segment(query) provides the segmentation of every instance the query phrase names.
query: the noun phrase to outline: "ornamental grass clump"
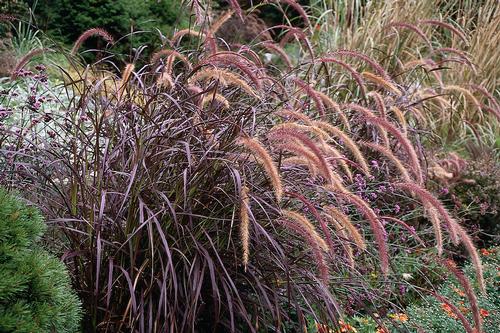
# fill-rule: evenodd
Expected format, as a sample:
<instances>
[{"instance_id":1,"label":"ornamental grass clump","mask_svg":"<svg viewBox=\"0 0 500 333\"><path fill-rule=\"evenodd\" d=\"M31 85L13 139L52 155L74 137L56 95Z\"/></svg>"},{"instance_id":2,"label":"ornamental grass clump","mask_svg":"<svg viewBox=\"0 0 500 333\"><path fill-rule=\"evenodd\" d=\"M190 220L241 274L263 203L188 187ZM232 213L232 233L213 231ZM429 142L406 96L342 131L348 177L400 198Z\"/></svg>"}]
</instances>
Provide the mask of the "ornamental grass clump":
<instances>
[{"instance_id":1,"label":"ornamental grass clump","mask_svg":"<svg viewBox=\"0 0 500 333\"><path fill-rule=\"evenodd\" d=\"M85 308L84 329L89 332L150 332L302 330L309 319L335 327L346 311L391 304L385 292L372 287L373 275L386 286L394 282L392 257L411 246L431 245L436 237L440 255L447 256L445 237L463 242L481 277L481 267L471 238L427 187L426 151L420 140L426 108L410 88L412 81L403 81L369 56L353 51L341 50L316 57L310 29L284 25L273 26L267 31L285 30L278 49L273 39L246 45L226 43L212 35L223 26L200 25L176 33L150 58L144 60L140 50L124 64L120 55L107 54L106 60L88 64L75 53L69 57L81 79L71 80L62 70L69 98L58 109L33 111L28 103L15 107L21 121L5 123L0 132L0 171L3 185L20 190L44 210L63 248L63 256ZM263 46L277 50L293 45L298 48L298 58L278 61L267 63L261 59ZM11 83L33 86L31 100L50 93L50 86L39 84L36 77L29 75ZM413 217L432 207L448 227L448 233L442 233L436 220ZM229 2L238 18L245 19L245 12L236 1ZM421 229L437 228L420 239L413 228L421 222ZM369 65L377 74L366 71L350 61L354 59ZM400 241L402 230L410 230L414 239ZM90 33L86 31L76 44L78 50ZM300 5L293 1L280 1L295 8ZM112 64L120 70L111 71L102 64ZM403 216L400 206L410 206ZM0 97L8 107L10 98ZM196 22L208 22L199 16ZM423 203L411 198L415 194Z\"/></svg>"}]
</instances>

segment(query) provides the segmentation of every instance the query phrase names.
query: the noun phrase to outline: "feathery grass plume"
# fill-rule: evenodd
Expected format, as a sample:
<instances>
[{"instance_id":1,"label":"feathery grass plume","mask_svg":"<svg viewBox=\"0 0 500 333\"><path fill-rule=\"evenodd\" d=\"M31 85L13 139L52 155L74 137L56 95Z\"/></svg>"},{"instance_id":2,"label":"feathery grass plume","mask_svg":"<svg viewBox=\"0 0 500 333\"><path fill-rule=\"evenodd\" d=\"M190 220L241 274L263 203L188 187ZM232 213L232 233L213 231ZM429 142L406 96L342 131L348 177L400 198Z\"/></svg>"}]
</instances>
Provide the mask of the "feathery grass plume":
<instances>
[{"instance_id":1,"label":"feathery grass plume","mask_svg":"<svg viewBox=\"0 0 500 333\"><path fill-rule=\"evenodd\" d=\"M192 68L191 64L187 58L185 56L174 50L167 49L163 49L154 53L151 58L151 63L153 64L157 64L160 60L161 58L168 57L167 64L167 71L170 75L172 73L172 69L173 59L176 58L182 61L190 71Z\"/></svg>"},{"instance_id":2,"label":"feathery grass plume","mask_svg":"<svg viewBox=\"0 0 500 333\"><path fill-rule=\"evenodd\" d=\"M440 221L439 214L436 208L428 203L427 202L423 202L424 209L428 218L431 222L433 227L434 233L436 240L436 247L438 252L438 256L441 256L443 251L443 244L441 226Z\"/></svg>"},{"instance_id":3,"label":"feathery grass plume","mask_svg":"<svg viewBox=\"0 0 500 333\"><path fill-rule=\"evenodd\" d=\"M125 67L122 73L122 77L119 85L118 94L118 101L121 101L121 99L128 83L131 75L134 70L135 66L133 63L128 63Z\"/></svg>"},{"instance_id":4,"label":"feathery grass plume","mask_svg":"<svg viewBox=\"0 0 500 333\"><path fill-rule=\"evenodd\" d=\"M46 48L38 48L32 50L25 55L19 60L11 73L10 80L15 80L18 76L20 71L28 64L31 59L48 51L50 50Z\"/></svg>"},{"instance_id":5,"label":"feathery grass plume","mask_svg":"<svg viewBox=\"0 0 500 333\"><path fill-rule=\"evenodd\" d=\"M156 82L159 87L171 88L175 85L174 84L173 80L170 74L166 71L162 71Z\"/></svg>"},{"instance_id":6,"label":"feathery grass plume","mask_svg":"<svg viewBox=\"0 0 500 333\"><path fill-rule=\"evenodd\" d=\"M284 166L298 165L305 166L309 169L309 173L310 172L312 177L317 177L318 175L318 170L315 165L316 165L311 158L307 158L305 157L301 154L300 156L294 156L288 157L282 160L281 163ZM311 157L314 159L314 156Z\"/></svg>"},{"instance_id":7,"label":"feathery grass plume","mask_svg":"<svg viewBox=\"0 0 500 333\"><path fill-rule=\"evenodd\" d=\"M482 320L480 315L477 297L469 280L463 273L461 270L456 267L456 263L451 259L446 260L440 260L441 263L455 276L459 283L462 287L466 295L471 306L472 314L475 325L475 329L478 333L482 333Z\"/></svg>"},{"instance_id":8,"label":"feathery grass plume","mask_svg":"<svg viewBox=\"0 0 500 333\"><path fill-rule=\"evenodd\" d=\"M318 96L316 91L310 86L305 82L297 78L292 78L292 81L303 90L304 90L307 95L311 98L312 98L317 108L321 118L325 118L325 111L324 106L320 97Z\"/></svg>"},{"instance_id":9,"label":"feathery grass plume","mask_svg":"<svg viewBox=\"0 0 500 333\"><path fill-rule=\"evenodd\" d=\"M389 216L384 216L383 215L382 220L387 220L395 222L400 225L408 231L424 248L426 247L425 243L418 235L414 228L410 226L405 222L397 218L396 218Z\"/></svg>"},{"instance_id":10,"label":"feathery grass plume","mask_svg":"<svg viewBox=\"0 0 500 333\"><path fill-rule=\"evenodd\" d=\"M410 61L402 65L402 68L407 69L408 69L420 66L421 67L428 73L432 74L434 76L441 87L443 86L442 76L440 71L438 70L439 66L435 61L431 59L426 58L424 59L419 59Z\"/></svg>"},{"instance_id":11,"label":"feathery grass plume","mask_svg":"<svg viewBox=\"0 0 500 333\"><path fill-rule=\"evenodd\" d=\"M350 244L346 241L342 241L341 243L345 253L348 263L350 270L354 269L355 265L354 257L352 248ZM332 224L337 233L339 233L341 238L348 240L349 236L345 228L344 228L334 219L330 218L330 224Z\"/></svg>"},{"instance_id":12,"label":"feathery grass plume","mask_svg":"<svg viewBox=\"0 0 500 333\"><path fill-rule=\"evenodd\" d=\"M341 166L349 180L350 181L352 182L353 180L352 172L351 171L345 157L335 148L331 145L324 141L322 142L321 143L321 148L325 153L326 154L330 154L333 156L334 160L335 163L339 162Z\"/></svg>"},{"instance_id":13,"label":"feathery grass plume","mask_svg":"<svg viewBox=\"0 0 500 333\"><path fill-rule=\"evenodd\" d=\"M351 128L349 120L340 108L339 104L332 100L328 95L324 93L319 91L315 91L316 93L321 99L326 109L330 110L334 110L336 114L338 114L339 117L342 123L349 132Z\"/></svg>"},{"instance_id":14,"label":"feathery grass plume","mask_svg":"<svg viewBox=\"0 0 500 333\"><path fill-rule=\"evenodd\" d=\"M413 181L410 176L406 168L402 163L393 153L389 148L374 143L368 142L360 142L360 144L380 153L381 154L390 160L395 166L400 173L405 182L411 182Z\"/></svg>"},{"instance_id":15,"label":"feathery grass plume","mask_svg":"<svg viewBox=\"0 0 500 333\"><path fill-rule=\"evenodd\" d=\"M227 22L232 16L234 14L234 10L227 10L225 13L218 17L216 21L211 25L209 30L211 35L213 36L219 30L223 24Z\"/></svg>"},{"instance_id":16,"label":"feathery grass plume","mask_svg":"<svg viewBox=\"0 0 500 333\"><path fill-rule=\"evenodd\" d=\"M296 222L305 227L305 228L319 246L325 252L329 250L329 247L323 238L319 234L313 224L306 217L301 214L294 211L288 210L282 210L282 215L288 219Z\"/></svg>"},{"instance_id":17,"label":"feathery grass plume","mask_svg":"<svg viewBox=\"0 0 500 333\"><path fill-rule=\"evenodd\" d=\"M99 28L91 28L82 33L73 46L73 47L70 52L71 55L75 55L78 50L85 41L89 38L93 36L99 36L109 43L112 44L114 43L114 40L112 36L107 32L103 29Z\"/></svg>"},{"instance_id":18,"label":"feathery grass plume","mask_svg":"<svg viewBox=\"0 0 500 333\"><path fill-rule=\"evenodd\" d=\"M298 13L304 22L305 26L307 27L311 27L311 23L310 22L307 14L302 6L294 0L273 0L274 2L279 3L283 3L290 6L291 7Z\"/></svg>"},{"instance_id":19,"label":"feathery grass plume","mask_svg":"<svg viewBox=\"0 0 500 333\"><path fill-rule=\"evenodd\" d=\"M334 249L332 240L330 232L326 224L321 215L312 203L307 199L303 196L297 193L293 192L286 192L286 195L293 197L299 200L305 205L307 209L314 217L318 222L320 225L322 230L325 237L326 243L331 253L333 254Z\"/></svg>"},{"instance_id":20,"label":"feathery grass plume","mask_svg":"<svg viewBox=\"0 0 500 333\"><path fill-rule=\"evenodd\" d=\"M319 274L322 281L325 285L328 285L329 274L329 270L320 245L315 237L311 234L309 229L301 223L297 221L293 220L283 219L279 219L276 221L285 227L285 228L289 229L303 237L313 252L316 264L318 267Z\"/></svg>"},{"instance_id":21,"label":"feathery grass plume","mask_svg":"<svg viewBox=\"0 0 500 333\"><path fill-rule=\"evenodd\" d=\"M280 56L280 57L285 63L289 69L292 69L293 67L291 60L285 51L277 44L270 41L265 41L260 44L260 45L269 51L276 53Z\"/></svg>"},{"instance_id":22,"label":"feathery grass plume","mask_svg":"<svg viewBox=\"0 0 500 333\"><path fill-rule=\"evenodd\" d=\"M408 126L404 115L402 111L397 107L393 105L389 109L394 113L395 117L399 122L401 126L402 132L406 137L407 135L407 130Z\"/></svg>"},{"instance_id":23,"label":"feathery grass plume","mask_svg":"<svg viewBox=\"0 0 500 333\"><path fill-rule=\"evenodd\" d=\"M358 85L362 94L363 98L366 98L366 86L364 81L362 77L359 72L356 71L353 67L346 63L340 60L334 58L328 57L322 57L324 58L319 58L315 61L317 62L324 63L334 63L339 65L349 72Z\"/></svg>"},{"instance_id":24,"label":"feathery grass plume","mask_svg":"<svg viewBox=\"0 0 500 333\"><path fill-rule=\"evenodd\" d=\"M458 36L465 44L468 44L468 42L465 34L457 28L452 25L448 23L437 20L429 19L425 20L422 20L418 23L426 25L432 25L441 27L445 29L447 29Z\"/></svg>"},{"instance_id":25,"label":"feathery grass plume","mask_svg":"<svg viewBox=\"0 0 500 333\"><path fill-rule=\"evenodd\" d=\"M430 294L434 297L441 303L442 303L446 304L457 318L461 321L462 325L464 328L466 333L479 333L479 332L473 329L467 319L459 309L447 298L441 295L436 293L437 292L430 291Z\"/></svg>"},{"instance_id":26,"label":"feathery grass plume","mask_svg":"<svg viewBox=\"0 0 500 333\"><path fill-rule=\"evenodd\" d=\"M199 0L194 0L192 1L191 2L191 11L194 12L195 18L196 18L195 23L197 26L201 26L203 23L205 15L204 14L204 9L202 5Z\"/></svg>"},{"instance_id":27,"label":"feathery grass plume","mask_svg":"<svg viewBox=\"0 0 500 333\"><path fill-rule=\"evenodd\" d=\"M330 205L322 208L327 214L330 220L337 223L346 231L346 235L362 250L366 250L366 243L364 238L358 230L352 223L349 217L345 214L335 207Z\"/></svg>"},{"instance_id":28,"label":"feathery grass plume","mask_svg":"<svg viewBox=\"0 0 500 333\"><path fill-rule=\"evenodd\" d=\"M278 128L280 129L273 130L269 133L269 137L281 141L286 141L292 139L298 140L298 144L302 145L306 147L315 155L318 165L316 165L318 169L328 183L333 185L336 184L335 178L331 169L328 163L318 147L309 137L302 132L294 129Z\"/></svg>"},{"instance_id":29,"label":"feathery grass plume","mask_svg":"<svg viewBox=\"0 0 500 333\"><path fill-rule=\"evenodd\" d=\"M490 104L494 109L499 110L500 110L500 105L494 96L489 92L483 86L474 84L470 84L470 87L476 91L477 91L483 95L487 98Z\"/></svg>"},{"instance_id":30,"label":"feathery grass plume","mask_svg":"<svg viewBox=\"0 0 500 333\"><path fill-rule=\"evenodd\" d=\"M377 62L371 58L364 54L360 52L351 50L345 50L341 49L333 52L328 53L326 57L334 57L337 55L344 56L348 56L362 60L367 63L374 69L375 69L384 80L390 82L391 80L390 76L389 75L383 67Z\"/></svg>"},{"instance_id":31,"label":"feathery grass plume","mask_svg":"<svg viewBox=\"0 0 500 333\"><path fill-rule=\"evenodd\" d=\"M386 106L384 101L382 97L379 93L374 91L371 91L366 95L373 98L375 102L378 111L379 111L381 118L386 119ZM390 147L390 143L389 138L387 132L383 127L377 126L379 132L383 142L385 146L389 148Z\"/></svg>"},{"instance_id":32,"label":"feathery grass plume","mask_svg":"<svg viewBox=\"0 0 500 333\"><path fill-rule=\"evenodd\" d=\"M260 99L255 90L246 83L241 76L231 71L218 68L205 68L195 73L192 77L189 78L188 82L199 81L206 79L213 79L217 80L224 86L230 85L230 84L238 87L252 96L256 98Z\"/></svg>"},{"instance_id":33,"label":"feathery grass plume","mask_svg":"<svg viewBox=\"0 0 500 333\"><path fill-rule=\"evenodd\" d=\"M201 40L205 40L207 36L204 32L191 29L184 29L177 31L172 37L170 43L171 41L171 45L179 44L181 40L185 35L192 36L197 38L201 38Z\"/></svg>"},{"instance_id":34,"label":"feathery grass plume","mask_svg":"<svg viewBox=\"0 0 500 333\"><path fill-rule=\"evenodd\" d=\"M269 153L264 147L256 138L244 137L240 137L238 142L245 146L251 152L256 155L259 162L264 168L267 174L271 181L275 194L277 201L280 202L282 197L283 191L281 180L278 170Z\"/></svg>"},{"instance_id":35,"label":"feathery grass plume","mask_svg":"<svg viewBox=\"0 0 500 333\"><path fill-rule=\"evenodd\" d=\"M229 109L230 105L228 100L222 95L218 93L211 93L203 97L201 104L202 108L203 107L208 104L212 104L215 100L216 101L221 104L221 106L225 109Z\"/></svg>"},{"instance_id":36,"label":"feathery grass plume","mask_svg":"<svg viewBox=\"0 0 500 333\"><path fill-rule=\"evenodd\" d=\"M304 124L309 125L312 123L312 120L306 115L300 112L295 111L290 108L286 107L282 109L274 113L279 116L302 121Z\"/></svg>"},{"instance_id":37,"label":"feathery grass plume","mask_svg":"<svg viewBox=\"0 0 500 333\"><path fill-rule=\"evenodd\" d=\"M442 53L451 53L457 56L463 60L467 66L471 68L473 70L474 74L478 74L475 66L466 54L462 51L454 48L447 47L443 47L434 50L435 53L439 52Z\"/></svg>"},{"instance_id":38,"label":"feathery grass plume","mask_svg":"<svg viewBox=\"0 0 500 333\"><path fill-rule=\"evenodd\" d=\"M442 203L429 192L422 187L414 183L394 183L393 186L400 189L404 190L418 197L425 207L434 207L438 211L441 216L442 220L447 224L449 233L452 240L455 245L459 244L460 240L458 236L458 228L459 224L453 219Z\"/></svg>"},{"instance_id":39,"label":"feathery grass plume","mask_svg":"<svg viewBox=\"0 0 500 333\"><path fill-rule=\"evenodd\" d=\"M457 222L453 220L456 226L458 236L464 246L470 257L475 270L478 283L480 291L484 294L486 294L485 281L484 283L483 268L482 263L477 250L470 236L462 226Z\"/></svg>"},{"instance_id":40,"label":"feathery grass plume","mask_svg":"<svg viewBox=\"0 0 500 333\"><path fill-rule=\"evenodd\" d=\"M242 256L242 260L245 270L246 271L249 260L249 216L248 211L250 208L249 195L248 197L249 190L247 186L243 185L240 192L240 236L242 244L243 255Z\"/></svg>"},{"instance_id":41,"label":"feathery grass plume","mask_svg":"<svg viewBox=\"0 0 500 333\"><path fill-rule=\"evenodd\" d=\"M389 267L389 258L387 244L384 237L385 231L383 226L381 222L375 213L369 205L362 199L358 196L352 193L348 192L338 191L334 191L336 195L340 196L356 206L357 208L369 222L374 235L375 241L377 245L378 252L380 260L380 265L382 273L385 275L388 273Z\"/></svg>"},{"instance_id":42,"label":"feathery grass plume","mask_svg":"<svg viewBox=\"0 0 500 333\"><path fill-rule=\"evenodd\" d=\"M261 68L265 67L259 55L252 48L247 45L237 44L231 44L231 47L238 47L238 49L235 53L242 55L248 54L252 59L253 65L254 63L257 67Z\"/></svg>"},{"instance_id":43,"label":"feathery grass plume","mask_svg":"<svg viewBox=\"0 0 500 333\"><path fill-rule=\"evenodd\" d=\"M364 79L377 85L399 96L402 96L402 92L392 83L386 80L382 77L366 71L361 73Z\"/></svg>"},{"instance_id":44,"label":"feathery grass plume","mask_svg":"<svg viewBox=\"0 0 500 333\"><path fill-rule=\"evenodd\" d=\"M401 22L392 22L385 26L387 27L384 28L390 28L390 27L406 29L413 31L415 33L425 41L431 50L433 49L432 44L431 42L423 31L418 27L413 24L409 23Z\"/></svg>"},{"instance_id":45,"label":"feathery grass plume","mask_svg":"<svg viewBox=\"0 0 500 333\"><path fill-rule=\"evenodd\" d=\"M238 0L228 0L228 1L230 5L234 11L238 16L241 20L242 21L244 21L242 10L241 6L239 5Z\"/></svg>"},{"instance_id":46,"label":"feathery grass plume","mask_svg":"<svg viewBox=\"0 0 500 333\"><path fill-rule=\"evenodd\" d=\"M282 38L281 37L280 43L280 47L282 48L294 37L301 41L305 44L307 49L310 54L312 60L315 58L313 49L311 44L306 34L302 30L298 28L285 25L277 25L270 28L271 29L286 29L288 30Z\"/></svg>"},{"instance_id":47,"label":"feathery grass plume","mask_svg":"<svg viewBox=\"0 0 500 333\"><path fill-rule=\"evenodd\" d=\"M326 122L320 121L314 121L312 124L320 128L323 128L326 132L330 133L335 136L342 140L345 145L352 153L357 162L360 164L362 170L365 175L371 176L370 169L364 157L356 143L346 134L340 129Z\"/></svg>"},{"instance_id":48,"label":"feathery grass plume","mask_svg":"<svg viewBox=\"0 0 500 333\"><path fill-rule=\"evenodd\" d=\"M395 127L387 121L381 118L373 116L373 112L357 104L351 103L344 106L347 108L360 112L368 122L381 126L395 137L397 141L401 143L404 148L410 159L412 171L417 178L418 183L421 184L423 183L423 177L418 157L414 148L410 141Z\"/></svg>"},{"instance_id":49,"label":"feathery grass plume","mask_svg":"<svg viewBox=\"0 0 500 333\"><path fill-rule=\"evenodd\" d=\"M200 62L193 71L194 73L198 69L205 65L213 65L217 67L217 64L228 66L233 66L235 67L247 75L248 78L253 82L257 89L261 89L262 85L260 80L257 76L255 72L258 71L254 63L245 57L240 54L230 51L226 51L224 52L219 52L211 55L207 58Z\"/></svg>"},{"instance_id":50,"label":"feathery grass plume","mask_svg":"<svg viewBox=\"0 0 500 333\"><path fill-rule=\"evenodd\" d=\"M284 123L278 124L272 127L270 131L278 130L281 129L285 129L296 130L315 134L316 135L320 138L324 140L326 140L330 138L330 137L327 132L318 127L313 124L315 122L312 122L308 125L304 125L293 122L286 122Z\"/></svg>"}]
</instances>

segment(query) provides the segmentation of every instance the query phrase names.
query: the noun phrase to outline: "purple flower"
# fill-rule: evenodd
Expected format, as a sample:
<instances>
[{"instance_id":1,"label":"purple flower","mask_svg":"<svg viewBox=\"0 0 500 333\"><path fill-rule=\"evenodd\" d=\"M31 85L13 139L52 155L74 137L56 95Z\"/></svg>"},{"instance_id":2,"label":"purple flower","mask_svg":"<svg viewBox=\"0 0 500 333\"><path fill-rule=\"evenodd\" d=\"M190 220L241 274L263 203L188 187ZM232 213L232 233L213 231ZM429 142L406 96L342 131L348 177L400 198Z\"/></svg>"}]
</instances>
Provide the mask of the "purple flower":
<instances>
[{"instance_id":1,"label":"purple flower","mask_svg":"<svg viewBox=\"0 0 500 333\"><path fill-rule=\"evenodd\" d=\"M401 208L397 203L394 207L394 213L397 214L400 212Z\"/></svg>"}]
</instances>

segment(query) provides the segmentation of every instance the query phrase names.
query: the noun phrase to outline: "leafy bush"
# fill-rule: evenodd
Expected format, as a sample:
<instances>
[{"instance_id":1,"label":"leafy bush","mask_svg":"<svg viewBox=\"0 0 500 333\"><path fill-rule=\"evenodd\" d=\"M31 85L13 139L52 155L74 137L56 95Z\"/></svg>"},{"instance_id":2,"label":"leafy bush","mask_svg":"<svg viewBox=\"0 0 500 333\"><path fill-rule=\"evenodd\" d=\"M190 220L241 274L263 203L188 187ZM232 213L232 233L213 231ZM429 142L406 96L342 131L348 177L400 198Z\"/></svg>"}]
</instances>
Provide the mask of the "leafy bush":
<instances>
[{"instance_id":1,"label":"leafy bush","mask_svg":"<svg viewBox=\"0 0 500 333\"><path fill-rule=\"evenodd\" d=\"M81 316L80 303L70 286L70 280L63 264L45 251L36 244L45 229L42 217L37 210L22 203L17 199L0 189L0 331L16 333L29 332L63 332L74 333L78 331Z\"/></svg>"},{"instance_id":2,"label":"leafy bush","mask_svg":"<svg viewBox=\"0 0 500 333\"><path fill-rule=\"evenodd\" d=\"M496 332L500 326L500 276L499 272L500 262L500 248L495 248L481 250L483 256L484 274L487 286L486 294L478 293L478 303L483 323L483 332ZM427 332L451 333L464 331L463 325L452 310L450 306L432 296L428 296L418 305L413 305L408 308L408 315L410 324L420 328ZM442 284L437 293L447 299L458 308L459 311L471 322L472 316L465 293L459 283L455 278L450 278L447 282ZM474 274L474 267L469 263L464 270L471 281L475 281Z\"/></svg>"}]
</instances>

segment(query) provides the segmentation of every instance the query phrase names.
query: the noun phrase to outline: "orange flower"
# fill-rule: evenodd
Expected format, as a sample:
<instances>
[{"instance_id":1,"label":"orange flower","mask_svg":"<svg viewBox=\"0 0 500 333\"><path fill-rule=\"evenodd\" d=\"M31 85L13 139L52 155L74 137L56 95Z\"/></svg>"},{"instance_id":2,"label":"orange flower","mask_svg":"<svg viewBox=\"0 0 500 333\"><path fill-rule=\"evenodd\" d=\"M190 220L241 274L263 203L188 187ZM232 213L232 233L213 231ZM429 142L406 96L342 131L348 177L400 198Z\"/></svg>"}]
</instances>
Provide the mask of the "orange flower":
<instances>
[{"instance_id":1,"label":"orange flower","mask_svg":"<svg viewBox=\"0 0 500 333\"><path fill-rule=\"evenodd\" d=\"M452 311L450 306L449 305L445 303L441 303L441 308L445 311L448 316L452 318L457 319L457 315Z\"/></svg>"},{"instance_id":2,"label":"orange flower","mask_svg":"<svg viewBox=\"0 0 500 333\"><path fill-rule=\"evenodd\" d=\"M460 289L459 288L453 287L453 289L459 296L464 297L466 296L464 292Z\"/></svg>"},{"instance_id":3,"label":"orange flower","mask_svg":"<svg viewBox=\"0 0 500 333\"><path fill-rule=\"evenodd\" d=\"M407 314L403 313L399 313L395 314L389 314L388 316L393 319L400 322L406 322L408 321L408 317Z\"/></svg>"},{"instance_id":4,"label":"orange flower","mask_svg":"<svg viewBox=\"0 0 500 333\"><path fill-rule=\"evenodd\" d=\"M387 333L387 331L382 328L378 327L375 333Z\"/></svg>"},{"instance_id":5,"label":"orange flower","mask_svg":"<svg viewBox=\"0 0 500 333\"><path fill-rule=\"evenodd\" d=\"M487 317L489 316L489 312L488 311L484 309L480 309L480 314L482 318Z\"/></svg>"},{"instance_id":6,"label":"orange flower","mask_svg":"<svg viewBox=\"0 0 500 333\"><path fill-rule=\"evenodd\" d=\"M353 326L341 320L339 320L340 328L340 333L347 333L352 332L356 333L357 331Z\"/></svg>"},{"instance_id":7,"label":"orange flower","mask_svg":"<svg viewBox=\"0 0 500 333\"><path fill-rule=\"evenodd\" d=\"M484 248L480 249L481 254L485 256L488 256L494 253L492 252L494 251L490 251Z\"/></svg>"}]
</instances>

